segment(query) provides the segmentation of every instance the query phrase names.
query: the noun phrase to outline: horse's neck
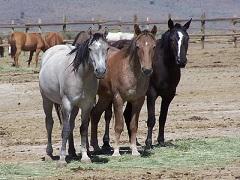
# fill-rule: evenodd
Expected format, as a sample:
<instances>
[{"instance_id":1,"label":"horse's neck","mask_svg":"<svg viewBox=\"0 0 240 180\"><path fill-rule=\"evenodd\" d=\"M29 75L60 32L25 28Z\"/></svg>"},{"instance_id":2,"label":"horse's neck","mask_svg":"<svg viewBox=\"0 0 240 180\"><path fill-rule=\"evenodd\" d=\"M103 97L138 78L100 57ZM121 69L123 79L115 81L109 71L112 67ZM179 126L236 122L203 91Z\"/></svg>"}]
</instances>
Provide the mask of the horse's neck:
<instances>
[{"instance_id":1,"label":"horse's neck","mask_svg":"<svg viewBox=\"0 0 240 180\"><path fill-rule=\"evenodd\" d=\"M163 58L162 59L164 63L164 65L168 67L169 68L177 68L177 66L175 60L174 53L171 51L169 50L171 49L168 44L164 44L162 50L162 54Z\"/></svg>"},{"instance_id":2,"label":"horse's neck","mask_svg":"<svg viewBox=\"0 0 240 180\"><path fill-rule=\"evenodd\" d=\"M136 55L129 55L127 59L128 59L128 62L130 69L137 78L141 73L141 66L139 61L139 57L135 54Z\"/></svg>"}]
</instances>

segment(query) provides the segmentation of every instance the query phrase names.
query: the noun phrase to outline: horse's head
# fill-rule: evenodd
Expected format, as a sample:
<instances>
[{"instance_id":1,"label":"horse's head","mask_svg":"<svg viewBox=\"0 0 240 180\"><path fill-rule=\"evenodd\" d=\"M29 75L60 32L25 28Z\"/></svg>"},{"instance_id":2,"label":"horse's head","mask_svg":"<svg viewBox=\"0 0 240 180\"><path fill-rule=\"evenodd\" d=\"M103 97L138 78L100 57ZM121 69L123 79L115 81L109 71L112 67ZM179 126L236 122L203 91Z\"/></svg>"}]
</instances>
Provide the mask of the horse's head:
<instances>
[{"instance_id":1,"label":"horse's head","mask_svg":"<svg viewBox=\"0 0 240 180\"><path fill-rule=\"evenodd\" d=\"M155 36L157 32L157 28L154 24L154 26L151 31L145 30L141 31L138 25L135 24L134 26L135 34L135 47L137 55L138 56L141 67L141 69L144 75L149 76L150 76L153 70L152 69L152 61L154 53L154 50L156 45L156 41Z\"/></svg>"},{"instance_id":2,"label":"horse's head","mask_svg":"<svg viewBox=\"0 0 240 180\"><path fill-rule=\"evenodd\" d=\"M103 78L105 74L106 70L106 64L107 54L107 50L109 49L106 37L108 33L106 27L103 33L97 32L93 34L90 28L89 32L90 38L88 46L90 60L93 66L94 70L94 72L97 78Z\"/></svg>"},{"instance_id":3,"label":"horse's head","mask_svg":"<svg viewBox=\"0 0 240 180\"><path fill-rule=\"evenodd\" d=\"M186 58L188 47L189 36L187 32L187 30L189 27L192 19L190 19L183 27L182 25L177 23L174 25L173 21L170 19L169 18L168 25L170 34L169 35L168 42L170 46L169 47L171 50L175 59L176 64L180 67L182 68L185 67L185 66L187 62L187 58Z\"/></svg>"}]
</instances>

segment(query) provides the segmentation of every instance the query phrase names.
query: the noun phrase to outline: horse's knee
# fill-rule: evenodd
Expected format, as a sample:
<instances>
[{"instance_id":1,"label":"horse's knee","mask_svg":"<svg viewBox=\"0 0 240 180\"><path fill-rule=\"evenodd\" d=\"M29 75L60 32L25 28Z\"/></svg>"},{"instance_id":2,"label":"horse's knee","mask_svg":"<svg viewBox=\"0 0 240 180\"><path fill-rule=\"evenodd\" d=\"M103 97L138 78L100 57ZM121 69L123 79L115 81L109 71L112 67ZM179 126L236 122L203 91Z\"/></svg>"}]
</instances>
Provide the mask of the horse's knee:
<instances>
[{"instance_id":1,"label":"horse's knee","mask_svg":"<svg viewBox=\"0 0 240 180\"><path fill-rule=\"evenodd\" d=\"M123 130L123 126L121 125L116 125L115 128L115 132L121 134Z\"/></svg>"},{"instance_id":2,"label":"horse's knee","mask_svg":"<svg viewBox=\"0 0 240 180\"><path fill-rule=\"evenodd\" d=\"M154 127L156 122L156 118L154 117L148 117L147 124L147 125L149 128L153 128Z\"/></svg>"}]
</instances>

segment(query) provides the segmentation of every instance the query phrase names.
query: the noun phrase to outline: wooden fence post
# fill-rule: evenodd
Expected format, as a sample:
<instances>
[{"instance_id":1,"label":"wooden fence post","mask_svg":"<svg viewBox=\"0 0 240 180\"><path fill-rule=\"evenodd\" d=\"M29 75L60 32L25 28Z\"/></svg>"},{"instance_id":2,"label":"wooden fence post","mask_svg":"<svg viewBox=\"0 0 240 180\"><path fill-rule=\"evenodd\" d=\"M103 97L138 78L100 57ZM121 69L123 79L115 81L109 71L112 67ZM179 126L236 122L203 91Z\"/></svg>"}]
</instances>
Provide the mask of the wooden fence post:
<instances>
[{"instance_id":1,"label":"wooden fence post","mask_svg":"<svg viewBox=\"0 0 240 180\"><path fill-rule=\"evenodd\" d=\"M42 21L39 17L38 21L38 25L39 33L42 33L42 28L41 27Z\"/></svg>"},{"instance_id":2,"label":"wooden fence post","mask_svg":"<svg viewBox=\"0 0 240 180\"><path fill-rule=\"evenodd\" d=\"M119 32L123 31L122 30L122 19L123 18L119 17Z\"/></svg>"},{"instance_id":3,"label":"wooden fence post","mask_svg":"<svg viewBox=\"0 0 240 180\"><path fill-rule=\"evenodd\" d=\"M13 33L15 31L14 26L14 20L11 21L12 29L11 27L12 31Z\"/></svg>"},{"instance_id":4,"label":"wooden fence post","mask_svg":"<svg viewBox=\"0 0 240 180\"><path fill-rule=\"evenodd\" d=\"M136 24L137 24L138 20L138 18L136 14L135 14L133 18L133 23Z\"/></svg>"},{"instance_id":5,"label":"wooden fence post","mask_svg":"<svg viewBox=\"0 0 240 180\"><path fill-rule=\"evenodd\" d=\"M67 18L65 14L63 17L63 34L64 38L66 34L66 28Z\"/></svg>"},{"instance_id":6,"label":"wooden fence post","mask_svg":"<svg viewBox=\"0 0 240 180\"><path fill-rule=\"evenodd\" d=\"M201 40L201 46L203 50L204 48L205 34L205 24L206 20L205 22L206 17L205 12L204 12L201 17L201 31L202 35Z\"/></svg>"},{"instance_id":7,"label":"wooden fence post","mask_svg":"<svg viewBox=\"0 0 240 180\"><path fill-rule=\"evenodd\" d=\"M233 19L232 21L233 25L233 32L235 35L236 31L236 25L237 21ZM233 35L233 38L234 48L237 48L237 36Z\"/></svg>"}]
</instances>

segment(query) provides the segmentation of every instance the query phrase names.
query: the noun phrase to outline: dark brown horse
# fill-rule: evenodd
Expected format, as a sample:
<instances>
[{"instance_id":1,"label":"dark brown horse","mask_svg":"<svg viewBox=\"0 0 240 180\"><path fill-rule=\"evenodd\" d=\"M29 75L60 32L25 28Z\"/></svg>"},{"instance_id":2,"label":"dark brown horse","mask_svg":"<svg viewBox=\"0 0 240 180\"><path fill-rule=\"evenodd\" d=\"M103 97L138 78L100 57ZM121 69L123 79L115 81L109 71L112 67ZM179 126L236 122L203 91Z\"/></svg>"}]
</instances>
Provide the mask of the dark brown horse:
<instances>
[{"instance_id":1,"label":"dark brown horse","mask_svg":"<svg viewBox=\"0 0 240 180\"><path fill-rule=\"evenodd\" d=\"M144 102L146 92L149 84L150 76L152 72L152 61L155 47L156 43L155 36L157 31L157 27L155 25L150 33L148 30L141 31L138 25L135 25L134 28L136 36L132 40L130 45L128 48L124 48L116 52L109 58L107 62L108 66L108 70L104 79L100 80L98 92L99 97L98 101L96 105L93 109L91 115L91 144L95 150L99 149L97 137L97 131L98 123L100 119L102 113L113 103L115 118L115 136L116 140L115 143L113 156L119 156L119 142L120 136L123 130L123 105L125 101L129 102L132 106L131 119L130 123L131 139L131 143L132 155L139 155L136 145L136 136L138 125L138 120L140 111Z\"/></svg>"},{"instance_id":2,"label":"dark brown horse","mask_svg":"<svg viewBox=\"0 0 240 180\"><path fill-rule=\"evenodd\" d=\"M11 56L14 60L14 65L17 67L19 67L19 56L22 50L23 51L30 51L30 56L28 62L28 66L30 66L30 63L34 52L36 52L35 58L36 66L37 68L38 61L38 57L41 50L45 51L45 44L43 39L40 33L31 33L17 32L13 32L10 36L8 40L10 45L9 48L10 48L9 52L11 53Z\"/></svg>"},{"instance_id":3,"label":"dark brown horse","mask_svg":"<svg viewBox=\"0 0 240 180\"><path fill-rule=\"evenodd\" d=\"M90 30L93 34L94 33L98 32L102 30L102 27L99 23L98 30L92 30L92 28L88 28L90 29L87 31L80 31L76 36L74 39L73 43L71 44L74 46L77 44L81 44L85 42L90 37L89 32ZM104 29L108 31L106 28Z\"/></svg>"},{"instance_id":4,"label":"dark brown horse","mask_svg":"<svg viewBox=\"0 0 240 180\"><path fill-rule=\"evenodd\" d=\"M153 67L153 73L152 73L147 94L147 100L148 118L147 123L148 129L148 133L147 138L145 143L147 148L151 148L152 144L152 131L156 121L155 116L155 102L158 96L161 96L162 100L161 105L159 120L159 132L157 140L160 146L165 146L164 139L164 130L169 106L171 102L175 96L177 86L180 80L181 74L180 68L184 68L187 62L186 54L187 55L189 37L187 31L190 25L191 20L184 25L183 26L177 23L174 25L173 21L169 18L168 24L169 30L165 32L160 40L157 40L157 43L154 56ZM127 104L124 115L128 128L130 135L130 115L133 107L129 104Z\"/></svg>"}]
</instances>

